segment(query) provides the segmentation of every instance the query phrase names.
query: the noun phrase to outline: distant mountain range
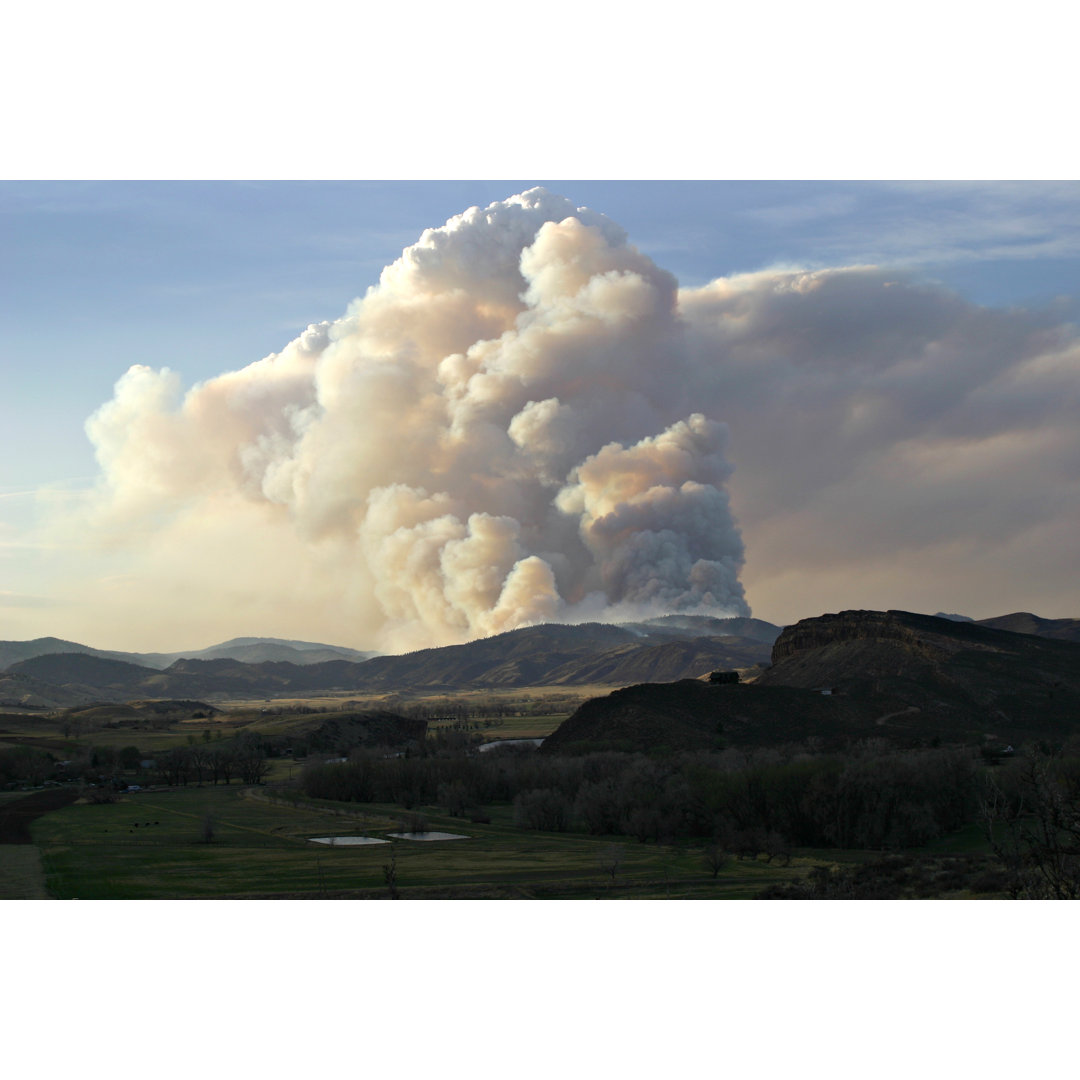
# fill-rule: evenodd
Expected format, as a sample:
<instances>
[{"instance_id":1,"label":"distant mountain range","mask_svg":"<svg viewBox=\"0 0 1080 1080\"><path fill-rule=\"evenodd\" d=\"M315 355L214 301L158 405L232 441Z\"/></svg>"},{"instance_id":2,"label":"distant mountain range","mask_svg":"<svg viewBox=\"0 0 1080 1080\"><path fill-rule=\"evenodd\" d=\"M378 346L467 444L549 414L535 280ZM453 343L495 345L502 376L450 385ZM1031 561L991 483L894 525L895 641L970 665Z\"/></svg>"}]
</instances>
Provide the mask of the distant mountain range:
<instances>
[{"instance_id":1,"label":"distant mountain range","mask_svg":"<svg viewBox=\"0 0 1080 1080\"><path fill-rule=\"evenodd\" d=\"M917 705L918 716L907 717L916 726L933 713L928 699L951 700L957 670L964 673L974 662L983 683L997 685L986 666L987 647L954 643L996 640L995 633L1013 641L1012 649L990 649L1004 656L1022 653L1024 661L1039 669L1059 644L1080 643L1080 619L1043 619L1025 612L974 622L958 615L940 617L891 612L868 614L888 619L874 624L891 644L886 649L851 613L810 619L785 629L757 619L672 615L635 623L532 626L461 645L421 650L398 656L374 656L338 646L269 638L239 638L190 653L144 654L108 652L54 638L25 642L0 642L0 707L56 708L99 702L156 699L214 700L306 695L328 692L435 692L471 688L603 685L618 687L700 678L717 669L740 669L749 676L772 661L772 667L757 679L758 688L782 686L804 690L839 681L848 684L848 702L859 696L885 703L875 717L887 714L894 699L906 710ZM908 680L927 689L925 693L901 693L874 665L894 663L899 671L921 651L909 648L901 664L892 630L901 625L912 635L911 620L926 620L936 640L952 640L942 655L974 649L976 659L939 677L942 665L921 669ZM857 646L830 639L829 648L797 663L785 651L828 624L833 638L848 632ZM988 706L976 692L956 715L973 724ZM1002 676L1001 692L1021 678L1012 673ZM1029 689L1023 700L1042 700ZM1070 685L1067 670L1058 674ZM816 715L818 702L805 715Z\"/></svg>"},{"instance_id":2,"label":"distant mountain range","mask_svg":"<svg viewBox=\"0 0 1080 1080\"><path fill-rule=\"evenodd\" d=\"M186 655L111 653L53 638L0 644L0 706L59 707L98 701L123 701L139 698L212 699L307 694L331 691L451 690L469 687L504 688L537 685L623 684L642 681L667 681L706 673L718 667L749 667L766 662L780 627L755 619L676 616L629 624L542 624L463 644L393 656L371 656L338 647L272 639L241 638ZM325 659L314 659L327 651L337 654Z\"/></svg>"},{"instance_id":3,"label":"distant mountain range","mask_svg":"<svg viewBox=\"0 0 1080 1080\"><path fill-rule=\"evenodd\" d=\"M865 738L883 738L906 743L954 742L1015 744L1038 739L1058 744L1080 733L1080 620L1045 620L1023 613L975 622L896 611L848 611L804 620L784 629L772 648L772 664L750 685L711 685L700 681L634 686L586 703L544 742L544 752L605 749L708 749L723 745L773 745L815 738L824 745L840 745ZM1020 632L1000 626L1025 626Z\"/></svg>"},{"instance_id":4,"label":"distant mountain range","mask_svg":"<svg viewBox=\"0 0 1080 1080\"><path fill-rule=\"evenodd\" d=\"M232 659L247 663L283 661L301 665L307 665L337 659L363 661L376 654L345 647L285 639L248 637L236 638L204 649L161 653L135 653L103 650L53 637L46 637L28 641L0 641L0 672L19 662L43 655L76 653L135 664L146 667L164 670L180 659Z\"/></svg>"},{"instance_id":5,"label":"distant mountain range","mask_svg":"<svg viewBox=\"0 0 1080 1080\"><path fill-rule=\"evenodd\" d=\"M1020 612L1008 615L977 621L978 625L991 628L1061 640L1080 642L1080 619L1044 619L1027 612Z\"/></svg>"}]
</instances>

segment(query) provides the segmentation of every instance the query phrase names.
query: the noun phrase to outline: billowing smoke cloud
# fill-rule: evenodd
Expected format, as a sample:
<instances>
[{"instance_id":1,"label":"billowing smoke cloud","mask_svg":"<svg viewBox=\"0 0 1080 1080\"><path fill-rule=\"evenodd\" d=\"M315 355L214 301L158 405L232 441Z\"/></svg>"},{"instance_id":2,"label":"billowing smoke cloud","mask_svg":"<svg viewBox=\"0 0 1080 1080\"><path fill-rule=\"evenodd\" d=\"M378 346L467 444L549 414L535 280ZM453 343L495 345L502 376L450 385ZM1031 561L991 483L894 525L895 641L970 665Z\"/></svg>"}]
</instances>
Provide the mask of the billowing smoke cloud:
<instances>
[{"instance_id":1,"label":"billowing smoke cloud","mask_svg":"<svg viewBox=\"0 0 1080 1080\"><path fill-rule=\"evenodd\" d=\"M279 353L183 392L174 373L133 367L88 425L104 474L79 529L140 556L138 576L112 575L88 602L131 620L150 595L194 635L202 613L228 611L235 632L283 633L395 649L458 641L539 620L597 618L675 610L748 613L740 575L761 614L778 622L849 606L957 610L979 617L1027 607L1048 616L1078 614L1076 539L1080 531L1080 342L1051 312L983 309L939 286L872 267L750 273L682 291L607 219L538 188L427 231L339 321L311 327Z\"/></svg>"},{"instance_id":2,"label":"billowing smoke cloud","mask_svg":"<svg viewBox=\"0 0 1080 1080\"><path fill-rule=\"evenodd\" d=\"M339 321L313 326L278 354L196 386L182 398L175 374L136 366L118 382L115 397L87 423L105 476L95 509L95 525L117 538L180 535L199 517L242 515L250 528L246 543L238 536L230 561L244 563L248 550L291 530L310 574L316 552L335 551L323 569L352 582L354 606L341 614L351 640L367 636L386 648L448 643L537 621L632 611L702 610L712 613L749 613L738 577L744 550L723 487L730 474L719 415L698 408L675 280L635 249L615 223L539 188L428 230Z\"/></svg>"}]
</instances>

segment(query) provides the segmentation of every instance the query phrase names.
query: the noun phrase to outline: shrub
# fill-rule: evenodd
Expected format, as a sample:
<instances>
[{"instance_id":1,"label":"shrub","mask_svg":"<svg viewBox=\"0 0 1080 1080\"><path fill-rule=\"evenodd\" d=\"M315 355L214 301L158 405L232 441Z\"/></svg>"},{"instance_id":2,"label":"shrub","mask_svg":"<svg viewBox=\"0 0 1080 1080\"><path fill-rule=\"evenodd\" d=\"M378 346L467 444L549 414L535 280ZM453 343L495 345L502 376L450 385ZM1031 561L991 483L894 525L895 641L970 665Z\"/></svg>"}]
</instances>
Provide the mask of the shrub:
<instances>
[{"instance_id":1,"label":"shrub","mask_svg":"<svg viewBox=\"0 0 1080 1080\"><path fill-rule=\"evenodd\" d=\"M565 831L569 826L570 810L568 800L558 792L551 789L533 789L519 794L514 801L514 824L521 828L548 831Z\"/></svg>"}]
</instances>

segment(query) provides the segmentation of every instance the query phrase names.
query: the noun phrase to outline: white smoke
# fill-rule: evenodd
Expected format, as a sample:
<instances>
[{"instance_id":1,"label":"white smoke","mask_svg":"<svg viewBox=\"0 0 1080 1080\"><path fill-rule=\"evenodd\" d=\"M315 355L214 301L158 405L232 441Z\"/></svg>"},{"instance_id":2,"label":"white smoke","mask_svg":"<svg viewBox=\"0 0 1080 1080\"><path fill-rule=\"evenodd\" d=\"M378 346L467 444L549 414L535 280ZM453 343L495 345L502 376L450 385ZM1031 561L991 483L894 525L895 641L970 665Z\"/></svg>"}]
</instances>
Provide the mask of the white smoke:
<instances>
[{"instance_id":1,"label":"white smoke","mask_svg":"<svg viewBox=\"0 0 1080 1080\"><path fill-rule=\"evenodd\" d=\"M72 581L91 629L101 610L125 627L167 618L178 634L275 633L393 650L453 642L541 620L625 617L676 610L747 614L743 581L766 618L783 621L846 607L958 610L977 618L1025 608L1047 616L1076 614L1076 536L1080 535L1080 340L1055 312L980 308L938 285L874 267L760 271L681 291L607 219L538 188L426 231L338 321L312 327L279 353L183 392L176 374L133 367L88 424L103 473L82 519L64 521L64 537L95 538L123 554L91 585ZM747 564L727 495L749 544Z\"/></svg>"},{"instance_id":2,"label":"white smoke","mask_svg":"<svg viewBox=\"0 0 1080 1080\"><path fill-rule=\"evenodd\" d=\"M351 610L341 612L349 638L392 648L449 643L534 622L632 608L749 614L738 575L744 549L722 488L731 472L723 456L725 428L693 403L692 374L674 279L636 250L613 222L540 188L430 229L335 323L313 326L279 353L196 386L182 397L175 374L136 366L118 381L115 397L87 422L103 472L92 523L120 544L133 534L166 542L213 514L233 551L188 570L192 591L249 558L249 547L275 544L288 531L290 550L310 553L293 580L330 573L351 582ZM288 602L293 585L276 580L265 585Z\"/></svg>"}]
</instances>

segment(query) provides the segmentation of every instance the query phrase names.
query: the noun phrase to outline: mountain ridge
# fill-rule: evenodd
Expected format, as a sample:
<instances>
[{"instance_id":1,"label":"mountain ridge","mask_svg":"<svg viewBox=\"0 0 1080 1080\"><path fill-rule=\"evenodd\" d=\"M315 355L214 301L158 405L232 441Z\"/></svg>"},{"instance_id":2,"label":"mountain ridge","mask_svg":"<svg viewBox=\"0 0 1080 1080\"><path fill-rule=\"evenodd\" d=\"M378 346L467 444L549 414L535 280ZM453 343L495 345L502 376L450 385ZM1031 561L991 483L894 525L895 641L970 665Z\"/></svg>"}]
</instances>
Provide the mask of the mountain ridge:
<instances>
[{"instance_id":1,"label":"mountain ridge","mask_svg":"<svg viewBox=\"0 0 1080 1080\"><path fill-rule=\"evenodd\" d=\"M505 689L533 685L568 686L593 684L619 686L700 678L718 668L739 668L760 687L783 685L809 690L849 678L844 672L860 671L857 694L883 702L882 715L900 698L899 710L925 712L930 687L956 679L949 658L964 652L964 663L987 666L989 655L998 653L997 667L1006 653L1026 650L1033 660L1052 662L1053 649L1072 645L1073 620L1045 620L1026 612L977 621L902 612L850 611L803 620L784 629L755 619L675 615L634 623L538 624L467 643L357 661L342 658L324 659L319 643L302 643L308 663L274 657L256 662L243 658L250 639L236 638L156 669L124 658L135 654L108 654L53 637L0 646L21 646L23 652L42 647L53 650L10 663L0 674L0 700L13 707L60 707L92 700L122 701L133 698L216 699L316 694L331 691L449 691L465 688ZM258 639L259 645L294 647L285 639ZM977 693L960 710L971 722ZM992 677L1002 686L1013 677L999 672ZM240 649L241 657L205 654ZM1035 630L1035 634L1003 628L1001 624ZM54 651L72 645L74 652Z\"/></svg>"},{"instance_id":2,"label":"mountain ridge","mask_svg":"<svg viewBox=\"0 0 1080 1080\"><path fill-rule=\"evenodd\" d=\"M342 646L275 638L235 638L203 649L140 653L101 649L54 637L45 637L24 641L0 641L0 672L8 670L13 664L42 655L77 653L164 670L180 659L194 659L223 657L253 662L269 660L288 660L302 664L313 663L331 659L364 660L376 654Z\"/></svg>"},{"instance_id":3,"label":"mountain ridge","mask_svg":"<svg viewBox=\"0 0 1080 1080\"><path fill-rule=\"evenodd\" d=\"M300 665L287 661L248 662L228 657L181 658L161 670L81 653L46 653L11 664L0 678L20 676L55 685L59 699L65 686L84 694L89 686L120 701L125 696L187 698L271 696L337 690L382 691L408 688L441 691L472 687L496 689L532 685L576 685L597 681L618 684L650 678L674 679L704 674L718 666L750 667L766 662L779 627L756 620L749 623L701 617L700 622L654 627L648 622L624 626L612 624L541 624L455 646L419 650L398 656L379 656L360 662L338 659ZM720 631L750 628L754 638ZM708 632L694 637L693 630Z\"/></svg>"},{"instance_id":4,"label":"mountain ridge","mask_svg":"<svg viewBox=\"0 0 1080 1080\"><path fill-rule=\"evenodd\" d=\"M903 611L852 610L803 620L785 628L774 643L771 664L752 684L691 685L683 682L632 687L583 704L544 744L545 752L604 749L705 749L720 744L748 746L815 740L829 746L882 738L910 745L945 743L1016 745L1035 740L1060 744L1080 731L1080 643Z\"/></svg>"}]
</instances>

